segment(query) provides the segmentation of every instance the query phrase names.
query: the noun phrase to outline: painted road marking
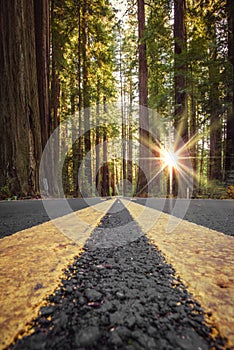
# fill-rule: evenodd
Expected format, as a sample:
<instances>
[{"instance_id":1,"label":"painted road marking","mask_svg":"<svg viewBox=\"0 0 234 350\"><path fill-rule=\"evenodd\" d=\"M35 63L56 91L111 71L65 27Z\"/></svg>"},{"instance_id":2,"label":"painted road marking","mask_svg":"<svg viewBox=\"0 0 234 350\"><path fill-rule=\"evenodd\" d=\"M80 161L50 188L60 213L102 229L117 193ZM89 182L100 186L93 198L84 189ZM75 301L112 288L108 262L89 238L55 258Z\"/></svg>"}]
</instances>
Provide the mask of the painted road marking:
<instances>
[{"instance_id":1,"label":"painted road marking","mask_svg":"<svg viewBox=\"0 0 234 350\"><path fill-rule=\"evenodd\" d=\"M94 228L113 204L114 200L109 200L81 210L65 216L19 232L11 236L6 237L0 240L0 288L1 292L0 297L0 303L1 307L0 316L0 348L3 349L12 342L15 336L24 330L26 324L36 317L44 299L53 292L58 285L63 273L63 269L71 263L75 255L79 255L82 251L83 245L90 235ZM63 230L64 234L62 234L59 228Z\"/></svg>"},{"instance_id":2,"label":"painted road marking","mask_svg":"<svg viewBox=\"0 0 234 350\"><path fill-rule=\"evenodd\" d=\"M175 218L168 214L163 213L151 208L147 208L141 205L125 200L121 199L133 217L152 242L164 255L167 261L175 268L176 272L188 289L201 304L205 312L207 322L217 326L222 336L227 338L230 346L234 346L234 237L225 235L221 233L187 221ZM168 221L175 221L175 228L171 233L167 233ZM153 222L153 226L149 224Z\"/></svg>"}]
</instances>

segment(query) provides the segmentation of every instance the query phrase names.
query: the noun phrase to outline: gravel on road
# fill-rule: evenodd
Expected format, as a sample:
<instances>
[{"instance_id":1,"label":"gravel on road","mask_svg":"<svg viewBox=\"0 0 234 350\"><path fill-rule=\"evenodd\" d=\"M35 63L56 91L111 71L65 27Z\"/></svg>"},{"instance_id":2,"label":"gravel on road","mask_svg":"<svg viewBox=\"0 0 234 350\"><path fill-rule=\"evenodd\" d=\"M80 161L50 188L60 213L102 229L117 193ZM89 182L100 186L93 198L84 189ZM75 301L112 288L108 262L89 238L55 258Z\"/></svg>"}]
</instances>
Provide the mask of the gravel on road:
<instances>
[{"instance_id":1,"label":"gravel on road","mask_svg":"<svg viewBox=\"0 0 234 350\"><path fill-rule=\"evenodd\" d=\"M102 220L100 225L94 231L84 248L83 254L79 257L75 257L73 264L68 267L60 286L48 299L47 305L41 308L39 315L32 323L32 334L24 337L8 348L16 350L24 349L31 350L85 350L110 350L114 349L139 350L145 349L170 350L180 349L189 350L225 349L225 340L221 338L217 330L205 324L203 310L199 304L186 289L179 279L175 277L175 271L165 260L161 253L151 244L135 223L127 210L118 199L112 209ZM111 235L111 243L108 247L106 231ZM132 226L126 225L132 222ZM134 228L134 233L130 228ZM211 336L216 333L216 337Z\"/></svg>"}]
</instances>

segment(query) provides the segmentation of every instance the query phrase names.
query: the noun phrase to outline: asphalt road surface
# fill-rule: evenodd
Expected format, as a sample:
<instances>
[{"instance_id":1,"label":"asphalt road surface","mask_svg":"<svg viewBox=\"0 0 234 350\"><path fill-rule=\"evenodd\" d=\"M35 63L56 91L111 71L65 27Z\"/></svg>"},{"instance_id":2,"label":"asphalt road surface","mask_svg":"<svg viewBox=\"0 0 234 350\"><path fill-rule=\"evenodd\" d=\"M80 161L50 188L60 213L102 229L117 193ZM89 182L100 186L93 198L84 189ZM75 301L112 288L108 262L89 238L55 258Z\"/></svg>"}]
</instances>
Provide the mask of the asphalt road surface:
<instances>
[{"instance_id":1,"label":"asphalt road surface","mask_svg":"<svg viewBox=\"0 0 234 350\"><path fill-rule=\"evenodd\" d=\"M69 199L68 202L71 208L64 208L64 200L46 200L45 203L50 210L50 217L48 214L43 204L43 200L30 200L8 201L4 201L0 202L0 238L13 234L21 230L29 228L33 226L38 225L50 220L52 216L52 218L60 217L69 213L69 209L75 211L79 210L94 204L101 202L100 198L90 198L86 201L85 199Z\"/></svg>"},{"instance_id":2,"label":"asphalt road surface","mask_svg":"<svg viewBox=\"0 0 234 350\"><path fill-rule=\"evenodd\" d=\"M47 299L47 305L41 308L38 317L33 321L29 336L24 337L8 348L12 350L47 350L68 350L72 349L93 350L150 350L154 349L167 350L195 350L224 349L225 340L220 337L217 329L215 338L211 336L213 330L204 323L204 313L202 307L196 300L192 300L190 294L182 283L174 274L174 270L164 259L160 252L150 244L137 225L133 225L131 230L127 228L133 220L127 209L117 200L107 215L101 220L101 224L96 228L87 243L81 256L76 258L73 264L69 266L59 288ZM107 249L100 245L103 239L103 233L110 229L113 245ZM120 243L123 230L125 238L131 239L133 232L138 238L127 245L122 241L123 245L116 246L116 242Z\"/></svg>"},{"instance_id":3,"label":"asphalt road surface","mask_svg":"<svg viewBox=\"0 0 234 350\"><path fill-rule=\"evenodd\" d=\"M182 199L176 201L172 199L155 199L157 198L143 199L137 198L133 199L136 203L160 210L167 213L171 213L176 216L203 226L234 236L234 201L230 200L213 200L209 199L205 200L186 200ZM7 236L19 231L42 223L51 220L44 207L42 200L25 200L23 201L9 201L0 202L0 238ZM69 213L69 208L63 208L64 200L48 200L46 203L50 210L50 214L53 218L61 216ZM72 210L79 210L88 206L99 203L102 200L99 198L86 199L69 199L68 202Z\"/></svg>"},{"instance_id":4,"label":"asphalt road surface","mask_svg":"<svg viewBox=\"0 0 234 350\"><path fill-rule=\"evenodd\" d=\"M194 199L190 200L180 199L175 200L173 199L153 199L151 198L147 199L143 199L137 198L133 199L136 203L144 205L164 212L189 221L209 228L223 233L229 235L234 236L234 200L213 200L209 199L199 200Z\"/></svg>"}]
</instances>

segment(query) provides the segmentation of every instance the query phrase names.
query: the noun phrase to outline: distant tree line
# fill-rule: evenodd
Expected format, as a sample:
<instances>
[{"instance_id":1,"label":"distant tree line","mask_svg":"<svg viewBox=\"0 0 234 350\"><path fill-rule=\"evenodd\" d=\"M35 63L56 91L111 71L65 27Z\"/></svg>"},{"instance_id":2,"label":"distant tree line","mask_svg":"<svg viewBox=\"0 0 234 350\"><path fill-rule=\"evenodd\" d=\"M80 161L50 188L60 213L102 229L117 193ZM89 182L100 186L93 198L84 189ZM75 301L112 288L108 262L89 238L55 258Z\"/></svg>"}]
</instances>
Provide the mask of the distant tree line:
<instances>
[{"instance_id":1,"label":"distant tree line","mask_svg":"<svg viewBox=\"0 0 234 350\"><path fill-rule=\"evenodd\" d=\"M115 79L113 73L114 69L114 54L113 13L112 8L108 2L101 0L92 1L28 0L5 1L1 0L0 53L1 59L0 106L1 115L0 122L1 137L0 146L0 192L6 196L22 196L35 195L39 193L39 166L42 153L49 137L56 128L67 118L72 116L77 117L81 135L83 129L87 130L84 135L74 142L72 149L67 155L64 166L64 183L65 191L74 195L80 195L77 176L82 159L90 150L93 139L92 130L89 108L93 102L98 105L112 100L116 93ZM107 169L105 165L97 174L96 181L101 195L109 195L109 182ZM92 177L90 159L85 157L84 176L87 179L84 192L88 194ZM95 141L97 145L103 140L107 140L109 131L105 127L96 129ZM59 157L59 149L63 144L67 130L63 130L63 133L52 151L55 157ZM103 146L102 157L107 158L106 150ZM97 170L100 156L97 151L96 158ZM54 192L53 184L49 183L49 191Z\"/></svg>"},{"instance_id":2,"label":"distant tree line","mask_svg":"<svg viewBox=\"0 0 234 350\"><path fill-rule=\"evenodd\" d=\"M139 76L139 84L142 80L143 91L148 90L147 101L147 106L156 110L168 126L174 128L181 141L176 140L176 136L173 134L175 151L181 146L181 142L187 144L187 148L190 155L194 174L194 188L193 195L221 196L220 190L226 192L224 187L234 184L234 44L233 36L234 26L234 2L230 0L207 0L203 1L183 0L155 0L149 1L138 0L138 6L144 6L144 13L146 25L141 43L145 43L147 67L147 73L144 73L144 78L148 77L147 83ZM137 20L135 7L133 1L129 0L129 24L125 31L125 38L129 37L130 32L135 33L139 24L139 11ZM132 52L137 52L137 41L134 47L130 40L126 41L125 70L124 79L129 82L129 75ZM175 170L174 179L174 195L177 195L176 174ZM132 90L128 82L128 95ZM139 66L140 72L143 60ZM149 118L149 124L154 122ZM143 101L141 105L146 105Z\"/></svg>"}]
</instances>

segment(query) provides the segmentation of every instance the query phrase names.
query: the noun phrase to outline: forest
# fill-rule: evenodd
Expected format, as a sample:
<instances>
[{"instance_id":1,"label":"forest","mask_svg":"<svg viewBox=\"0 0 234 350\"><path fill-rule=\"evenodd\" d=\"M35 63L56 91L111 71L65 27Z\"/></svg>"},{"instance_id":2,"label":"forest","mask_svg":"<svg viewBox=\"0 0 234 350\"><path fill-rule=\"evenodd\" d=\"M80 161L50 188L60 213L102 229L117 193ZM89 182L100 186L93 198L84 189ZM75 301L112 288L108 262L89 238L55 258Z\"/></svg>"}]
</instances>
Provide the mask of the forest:
<instances>
[{"instance_id":1,"label":"forest","mask_svg":"<svg viewBox=\"0 0 234 350\"><path fill-rule=\"evenodd\" d=\"M41 196L64 197L117 196L207 198L234 198L234 1L229 0L10 0L0 0L0 199L37 198Z\"/></svg>"}]
</instances>

